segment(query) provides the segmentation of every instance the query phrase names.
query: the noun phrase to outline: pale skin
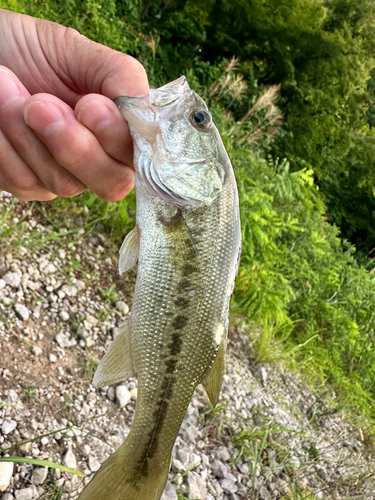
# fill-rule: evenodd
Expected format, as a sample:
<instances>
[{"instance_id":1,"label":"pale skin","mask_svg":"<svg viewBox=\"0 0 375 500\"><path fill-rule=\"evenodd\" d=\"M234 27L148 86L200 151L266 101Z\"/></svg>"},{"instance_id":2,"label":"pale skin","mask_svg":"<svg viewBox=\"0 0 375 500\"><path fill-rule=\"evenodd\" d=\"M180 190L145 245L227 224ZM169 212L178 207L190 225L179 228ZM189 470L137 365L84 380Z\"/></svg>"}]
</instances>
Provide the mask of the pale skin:
<instances>
[{"instance_id":1,"label":"pale skin","mask_svg":"<svg viewBox=\"0 0 375 500\"><path fill-rule=\"evenodd\" d=\"M89 40L75 31L54 23L0 9L0 190L8 191L19 199L44 201L51 200L57 196L68 197L77 195L89 188L106 201L117 201L126 196L133 187L134 172L132 166L132 142L127 124L112 100L120 95L141 96L148 94L149 87L146 74L142 65L132 57L118 52Z\"/></svg>"}]
</instances>

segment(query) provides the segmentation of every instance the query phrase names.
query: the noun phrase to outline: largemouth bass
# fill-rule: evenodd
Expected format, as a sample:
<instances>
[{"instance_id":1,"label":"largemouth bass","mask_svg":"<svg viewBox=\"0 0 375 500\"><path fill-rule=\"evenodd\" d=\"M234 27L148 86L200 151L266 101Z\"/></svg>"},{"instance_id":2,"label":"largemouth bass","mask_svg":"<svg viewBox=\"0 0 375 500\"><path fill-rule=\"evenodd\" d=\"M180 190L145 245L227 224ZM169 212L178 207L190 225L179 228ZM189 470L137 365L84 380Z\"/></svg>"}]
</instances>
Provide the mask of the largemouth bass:
<instances>
[{"instance_id":1,"label":"largemouth bass","mask_svg":"<svg viewBox=\"0 0 375 500\"><path fill-rule=\"evenodd\" d=\"M237 187L230 161L205 103L189 86L184 76L158 89L151 89L148 96L141 98L120 97L115 101L129 125L134 141L135 186L137 203L136 226L125 239L120 251L119 269L120 273L132 268L138 259L138 271L131 315L103 358L94 377L94 385L103 386L132 377L138 378L138 394L134 418L129 435L113 455L109 457L80 495L79 500L159 500L165 486L171 458L171 451L187 408L197 384L202 383L212 403L216 404L224 369L229 304L237 271L241 242Z\"/></svg>"}]
</instances>

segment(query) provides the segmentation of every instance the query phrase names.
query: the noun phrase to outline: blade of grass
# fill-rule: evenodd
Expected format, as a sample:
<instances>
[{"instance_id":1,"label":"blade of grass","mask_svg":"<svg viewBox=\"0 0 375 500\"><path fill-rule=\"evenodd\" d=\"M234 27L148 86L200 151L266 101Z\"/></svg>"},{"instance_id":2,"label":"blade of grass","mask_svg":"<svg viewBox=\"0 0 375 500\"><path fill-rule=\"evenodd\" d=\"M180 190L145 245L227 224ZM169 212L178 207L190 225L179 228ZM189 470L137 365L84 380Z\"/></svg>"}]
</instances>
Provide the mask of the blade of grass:
<instances>
[{"instance_id":1,"label":"blade of grass","mask_svg":"<svg viewBox=\"0 0 375 500\"><path fill-rule=\"evenodd\" d=\"M57 469L62 470L60 471L67 472L81 477L85 477L87 476L83 473L74 469L46 460L28 458L24 457L0 457L0 462L24 463L35 465Z\"/></svg>"}]
</instances>

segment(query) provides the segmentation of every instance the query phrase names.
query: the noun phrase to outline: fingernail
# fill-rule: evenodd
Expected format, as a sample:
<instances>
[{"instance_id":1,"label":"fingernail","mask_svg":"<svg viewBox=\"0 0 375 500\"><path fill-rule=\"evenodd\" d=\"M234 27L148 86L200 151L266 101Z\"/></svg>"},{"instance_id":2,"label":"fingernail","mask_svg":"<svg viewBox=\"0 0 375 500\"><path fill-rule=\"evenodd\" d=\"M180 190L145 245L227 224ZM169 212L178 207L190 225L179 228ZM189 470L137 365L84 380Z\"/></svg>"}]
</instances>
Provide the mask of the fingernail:
<instances>
[{"instance_id":1,"label":"fingernail","mask_svg":"<svg viewBox=\"0 0 375 500\"><path fill-rule=\"evenodd\" d=\"M0 69L0 107L5 107L10 105L14 101L18 99L21 94L21 91L18 86L11 74L4 69Z\"/></svg>"},{"instance_id":2,"label":"fingernail","mask_svg":"<svg viewBox=\"0 0 375 500\"><path fill-rule=\"evenodd\" d=\"M25 106L24 111L24 116L26 124L36 132L43 136L50 136L54 135L63 129L65 125L65 117L60 108L56 105L49 102L35 101Z\"/></svg>"},{"instance_id":3,"label":"fingernail","mask_svg":"<svg viewBox=\"0 0 375 500\"><path fill-rule=\"evenodd\" d=\"M112 125L114 120L113 113L105 104L100 101L96 100L91 100L85 104L81 107L76 118L88 128L93 131L101 131L108 128Z\"/></svg>"}]
</instances>

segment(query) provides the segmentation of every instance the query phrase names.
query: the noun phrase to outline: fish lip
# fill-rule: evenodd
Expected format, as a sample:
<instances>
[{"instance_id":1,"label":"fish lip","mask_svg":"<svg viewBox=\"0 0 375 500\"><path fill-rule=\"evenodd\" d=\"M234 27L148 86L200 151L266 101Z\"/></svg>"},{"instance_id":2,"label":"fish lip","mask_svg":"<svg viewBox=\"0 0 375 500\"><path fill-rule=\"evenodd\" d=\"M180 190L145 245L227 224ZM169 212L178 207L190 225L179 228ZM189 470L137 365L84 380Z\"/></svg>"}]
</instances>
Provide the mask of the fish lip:
<instances>
[{"instance_id":1,"label":"fish lip","mask_svg":"<svg viewBox=\"0 0 375 500\"><path fill-rule=\"evenodd\" d=\"M135 104L136 102L140 102L144 97L148 97L149 96L145 96L135 97L122 95L114 99L114 102L120 111L122 107L128 107L129 104Z\"/></svg>"}]
</instances>

